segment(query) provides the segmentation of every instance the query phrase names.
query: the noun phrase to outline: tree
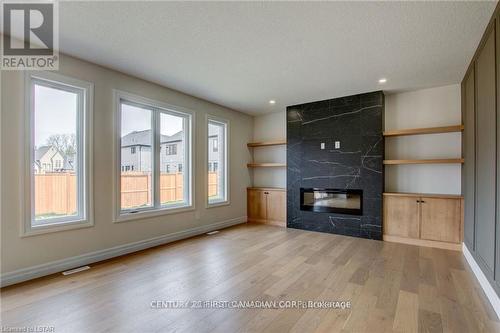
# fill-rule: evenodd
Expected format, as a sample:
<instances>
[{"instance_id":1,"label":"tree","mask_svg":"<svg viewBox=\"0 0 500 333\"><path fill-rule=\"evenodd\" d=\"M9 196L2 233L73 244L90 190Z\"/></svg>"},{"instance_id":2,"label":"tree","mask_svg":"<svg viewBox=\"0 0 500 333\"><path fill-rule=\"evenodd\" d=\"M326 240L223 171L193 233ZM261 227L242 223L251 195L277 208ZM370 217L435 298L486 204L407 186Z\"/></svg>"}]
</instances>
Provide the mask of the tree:
<instances>
[{"instance_id":1,"label":"tree","mask_svg":"<svg viewBox=\"0 0 500 333\"><path fill-rule=\"evenodd\" d=\"M49 137L46 142L46 145L51 146L55 148L61 152L65 156L73 156L76 152L76 138L75 134L54 134Z\"/></svg>"}]
</instances>

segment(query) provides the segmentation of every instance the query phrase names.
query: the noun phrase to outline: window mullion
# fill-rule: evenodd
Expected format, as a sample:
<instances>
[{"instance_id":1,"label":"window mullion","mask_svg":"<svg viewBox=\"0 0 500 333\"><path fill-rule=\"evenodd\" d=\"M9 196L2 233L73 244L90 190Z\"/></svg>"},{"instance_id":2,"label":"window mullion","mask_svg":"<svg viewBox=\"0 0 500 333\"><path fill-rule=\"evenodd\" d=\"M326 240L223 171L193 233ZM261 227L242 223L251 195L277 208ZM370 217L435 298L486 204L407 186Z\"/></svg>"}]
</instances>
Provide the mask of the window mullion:
<instances>
[{"instance_id":1,"label":"window mullion","mask_svg":"<svg viewBox=\"0 0 500 333\"><path fill-rule=\"evenodd\" d=\"M154 135L153 140L152 154L153 156L153 190L154 208L160 208L161 204L160 199L160 153L161 131L160 124L161 126L160 116L160 112L157 108L153 109L152 126Z\"/></svg>"},{"instance_id":2,"label":"window mullion","mask_svg":"<svg viewBox=\"0 0 500 333\"><path fill-rule=\"evenodd\" d=\"M184 139L184 163L187 168L183 171L184 177L184 183L186 184L184 187L184 192L183 196L191 206L194 194L192 192L193 187L191 183L193 176L193 170L192 163L194 158L191 151L193 144L191 141L192 135L191 120L187 117L183 117Z\"/></svg>"},{"instance_id":3,"label":"window mullion","mask_svg":"<svg viewBox=\"0 0 500 333\"><path fill-rule=\"evenodd\" d=\"M84 94L81 90L78 94L78 101L76 135L77 165L76 164L77 180L77 200L78 211L81 215L80 218L85 218L84 199L86 194L85 191L86 189L84 185L85 178L86 162L86 153L82 150L86 149L85 145L83 144L85 137L84 110Z\"/></svg>"}]
</instances>

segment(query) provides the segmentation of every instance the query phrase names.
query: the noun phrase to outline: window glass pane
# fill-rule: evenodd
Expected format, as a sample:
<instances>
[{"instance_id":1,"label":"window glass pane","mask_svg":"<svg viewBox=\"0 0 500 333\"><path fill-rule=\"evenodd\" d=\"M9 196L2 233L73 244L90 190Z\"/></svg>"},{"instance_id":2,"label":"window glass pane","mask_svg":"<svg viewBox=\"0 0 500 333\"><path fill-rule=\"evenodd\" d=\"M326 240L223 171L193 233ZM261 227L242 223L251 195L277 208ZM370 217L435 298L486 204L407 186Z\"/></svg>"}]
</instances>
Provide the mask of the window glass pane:
<instances>
[{"instance_id":1,"label":"window glass pane","mask_svg":"<svg viewBox=\"0 0 500 333\"><path fill-rule=\"evenodd\" d=\"M160 202L162 206L177 205L183 205L189 203L189 191L186 174L181 166L186 164L185 138L186 130L185 128L187 120L183 117L164 113L160 113L160 146L167 152L164 154L160 154Z\"/></svg>"},{"instance_id":2,"label":"window glass pane","mask_svg":"<svg viewBox=\"0 0 500 333\"><path fill-rule=\"evenodd\" d=\"M209 203L214 203L226 201L226 160L225 144L226 136L226 124L212 121L209 121L208 126L208 184L208 197Z\"/></svg>"},{"instance_id":3,"label":"window glass pane","mask_svg":"<svg viewBox=\"0 0 500 333\"><path fill-rule=\"evenodd\" d=\"M52 223L59 218L78 217L80 213L78 205L77 157L78 152L77 139L78 107L78 93L70 92L35 83L33 100L34 122L33 181L34 193L34 219L31 225L36 226Z\"/></svg>"},{"instance_id":4,"label":"window glass pane","mask_svg":"<svg viewBox=\"0 0 500 333\"><path fill-rule=\"evenodd\" d=\"M121 107L121 208L122 210L134 209L151 207L154 203L153 194L153 165L152 146L153 142L152 119L152 110L121 102Z\"/></svg>"}]
</instances>

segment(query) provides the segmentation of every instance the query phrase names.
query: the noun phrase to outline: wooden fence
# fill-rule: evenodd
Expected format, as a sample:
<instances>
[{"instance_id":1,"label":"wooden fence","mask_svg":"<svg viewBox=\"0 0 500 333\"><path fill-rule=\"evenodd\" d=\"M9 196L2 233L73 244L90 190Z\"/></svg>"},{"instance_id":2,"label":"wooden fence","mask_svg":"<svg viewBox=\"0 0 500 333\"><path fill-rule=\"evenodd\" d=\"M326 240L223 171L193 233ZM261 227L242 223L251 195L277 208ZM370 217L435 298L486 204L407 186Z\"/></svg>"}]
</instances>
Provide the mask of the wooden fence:
<instances>
[{"instance_id":1,"label":"wooden fence","mask_svg":"<svg viewBox=\"0 0 500 333\"><path fill-rule=\"evenodd\" d=\"M35 174L34 178L35 196L35 216L46 215L68 215L76 213L77 200L76 199L76 177L74 173L49 173L45 174Z\"/></svg>"},{"instance_id":2,"label":"wooden fence","mask_svg":"<svg viewBox=\"0 0 500 333\"><path fill-rule=\"evenodd\" d=\"M67 215L76 213L77 198L76 197L76 177L74 173L48 173L46 174L35 174L35 216L52 215ZM150 173L134 172L122 173L121 180L121 202L122 208L127 208L151 205L151 197L152 179ZM165 173L160 175L160 202L165 203L179 201L183 199L183 174L180 173L172 174ZM217 173L211 171L208 176L208 188L209 196L217 195Z\"/></svg>"}]
</instances>

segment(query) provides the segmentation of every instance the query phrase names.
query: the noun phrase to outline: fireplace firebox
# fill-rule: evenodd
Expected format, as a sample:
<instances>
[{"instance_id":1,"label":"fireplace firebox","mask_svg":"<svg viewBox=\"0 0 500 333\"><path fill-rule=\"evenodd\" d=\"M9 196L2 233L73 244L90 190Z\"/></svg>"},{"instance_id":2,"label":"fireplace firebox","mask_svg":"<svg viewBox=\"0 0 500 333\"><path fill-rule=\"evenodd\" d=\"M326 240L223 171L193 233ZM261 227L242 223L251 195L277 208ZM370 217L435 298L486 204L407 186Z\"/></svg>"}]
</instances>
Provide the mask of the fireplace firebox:
<instances>
[{"instance_id":1,"label":"fireplace firebox","mask_svg":"<svg viewBox=\"0 0 500 333\"><path fill-rule=\"evenodd\" d=\"M314 188L300 188L300 209L305 211L322 212L328 212L344 214L358 215L362 215L363 191L358 189L336 189Z\"/></svg>"}]
</instances>

